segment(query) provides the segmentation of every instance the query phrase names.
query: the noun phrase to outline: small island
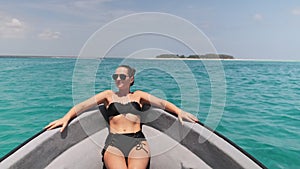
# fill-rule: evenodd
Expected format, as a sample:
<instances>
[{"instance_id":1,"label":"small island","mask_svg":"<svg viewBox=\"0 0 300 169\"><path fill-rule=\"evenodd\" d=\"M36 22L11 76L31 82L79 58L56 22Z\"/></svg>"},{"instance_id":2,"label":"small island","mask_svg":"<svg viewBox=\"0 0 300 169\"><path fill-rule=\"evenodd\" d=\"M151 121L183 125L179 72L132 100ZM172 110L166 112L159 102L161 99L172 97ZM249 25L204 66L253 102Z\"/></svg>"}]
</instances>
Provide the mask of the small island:
<instances>
[{"instance_id":1,"label":"small island","mask_svg":"<svg viewBox=\"0 0 300 169\"><path fill-rule=\"evenodd\" d=\"M155 57L158 58L170 58L187 59L234 59L234 57L230 55L224 54L213 54L197 55L191 55L187 56L175 54L162 54Z\"/></svg>"}]
</instances>

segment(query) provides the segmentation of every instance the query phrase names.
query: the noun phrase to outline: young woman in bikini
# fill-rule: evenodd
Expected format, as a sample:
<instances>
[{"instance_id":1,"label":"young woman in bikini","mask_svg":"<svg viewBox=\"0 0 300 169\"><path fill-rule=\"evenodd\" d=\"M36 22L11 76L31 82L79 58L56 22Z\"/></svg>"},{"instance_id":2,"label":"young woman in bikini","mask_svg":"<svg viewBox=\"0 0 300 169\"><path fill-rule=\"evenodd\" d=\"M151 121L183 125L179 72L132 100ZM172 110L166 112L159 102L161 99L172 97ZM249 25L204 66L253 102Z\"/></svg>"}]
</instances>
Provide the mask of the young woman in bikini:
<instances>
[{"instance_id":1,"label":"young woman in bikini","mask_svg":"<svg viewBox=\"0 0 300 169\"><path fill-rule=\"evenodd\" d=\"M142 103L148 103L154 106L177 114L180 122L182 123L182 119L185 119L191 122L195 122L199 120L193 115L180 109L173 104L165 100L156 97L148 93L141 91L137 91L131 92L130 89L134 82L135 69L126 65L122 65L117 68L112 76L118 89L118 91L107 90L99 93L87 100L76 105L63 117L50 123L45 127L49 130L61 126L61 133L66 128L70 120L71 119L79 114L92 107L103 103L106 107L106 112L109 119L109 134L105 142L105 146L102 152L104 164L104 168L117 169L138 168L140 169L149 167L150 153L149 146L141 128L141 123Z\"/></svg>"}]
</instances>

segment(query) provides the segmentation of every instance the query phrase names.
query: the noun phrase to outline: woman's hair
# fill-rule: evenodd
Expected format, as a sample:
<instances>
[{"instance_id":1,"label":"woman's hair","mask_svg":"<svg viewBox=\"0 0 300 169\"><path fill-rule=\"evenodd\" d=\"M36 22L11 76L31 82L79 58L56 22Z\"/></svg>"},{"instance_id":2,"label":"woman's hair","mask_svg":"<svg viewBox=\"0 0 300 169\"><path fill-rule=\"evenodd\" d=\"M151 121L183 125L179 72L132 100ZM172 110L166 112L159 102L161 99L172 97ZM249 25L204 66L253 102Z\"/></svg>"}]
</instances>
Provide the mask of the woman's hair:
<instances>
[{"instance_id":1,"label":"woman's hair","mask_svg":"<svg viewBox=\"0 0 300 169\"><path fill-rule=\"evenodd\" d=\"M123 67L127 69L128 71L128 75L129 77L133 77L133 79L136 71L136 70L128 65L119 65L118 68L121 67ZM134 83L134 79L133 81L130 85L131 87Z\"/></svg>"}]
</instances>

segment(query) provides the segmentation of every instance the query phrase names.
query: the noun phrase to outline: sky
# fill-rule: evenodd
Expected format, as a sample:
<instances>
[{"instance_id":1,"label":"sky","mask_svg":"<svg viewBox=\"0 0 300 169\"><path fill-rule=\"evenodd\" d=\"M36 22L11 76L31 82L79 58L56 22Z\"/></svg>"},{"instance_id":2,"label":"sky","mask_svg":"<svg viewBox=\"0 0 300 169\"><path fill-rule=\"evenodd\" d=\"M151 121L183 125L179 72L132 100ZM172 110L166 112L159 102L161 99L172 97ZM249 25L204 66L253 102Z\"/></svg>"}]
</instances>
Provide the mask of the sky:
<instances>
[{"instance_id":1,"label":"sky","mask_svg":"<svg viewBox=\"0 0 300 169\"><path fill-rule=\"evenodd\" d=\"M207 37L218 53L231 55L238 59L262 59L285 60L300 60L300 0L294 0L285 1L279 0L251 0L246 1L234 0L228 0L224 1L220 0L164 0L89 0L49 0L45 1L35 0L6 0L0 2L0 55L78 56L80 52L90 37L97 31L118 18L131 14L147 12L152 12L165 13L182 18L195 26ZM154 37L138 37L135 41L131 39L121 45L117 46L111 54L120 57L131 54L139 50L155 48L162 52L169 52L186 55L193 54L190 50L180 47L169 39ZM112 28L110 35L116 34ZM145 45L140 45L142 41L147 41ZM126 29L120 25L119 30ZM140 48L131 48L135 45ZM169 44L167 47L162 44ZM101 48L101 44L97 47Z\"/></svg>"}]
</instances>

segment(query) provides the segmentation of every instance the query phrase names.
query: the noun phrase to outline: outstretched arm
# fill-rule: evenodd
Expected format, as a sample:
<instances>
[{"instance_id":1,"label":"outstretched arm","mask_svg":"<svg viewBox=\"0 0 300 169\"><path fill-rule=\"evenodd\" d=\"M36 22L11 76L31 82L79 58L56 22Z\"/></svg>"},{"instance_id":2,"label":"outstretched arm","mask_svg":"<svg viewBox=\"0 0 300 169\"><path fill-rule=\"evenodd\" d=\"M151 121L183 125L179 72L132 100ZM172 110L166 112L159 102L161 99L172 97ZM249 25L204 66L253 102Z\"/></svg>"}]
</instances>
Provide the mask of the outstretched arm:
<instances>
[{"instance_id":1,"label":"outstretched arm","mask_svg":"<svg viewBox=\"0 0 300 169\"><path fill-rule=\"evenodd\" d=\"M66 115L61 118L54 121L48 124L45 128L45 129L50 130L57 127L62 126L60 132L63 132L64 130L67 126L70 120L71 119L76 116L92 107L97 105L98 104L103 103L106 99L110 91L104 91L100 93L78 104L71 108Z\"/></svg>"},{"instance_id":2,"label":"outstretched arm","mask_svg":"<svg viewBox=\"0 0 300 169\"><path fill-rule=\"evenodd\" d=\"M185 119L191 122L198 122L199 120L192 114L184 111L179 108L173 104L168 101L158 98L148 93L141 91L137 91L142 100L143 100L150 103L150 104L155 106L156 107L172 112L176 114L177 114L179 120L183 125L183 119Z\"/></svg>"}]
</instances>

